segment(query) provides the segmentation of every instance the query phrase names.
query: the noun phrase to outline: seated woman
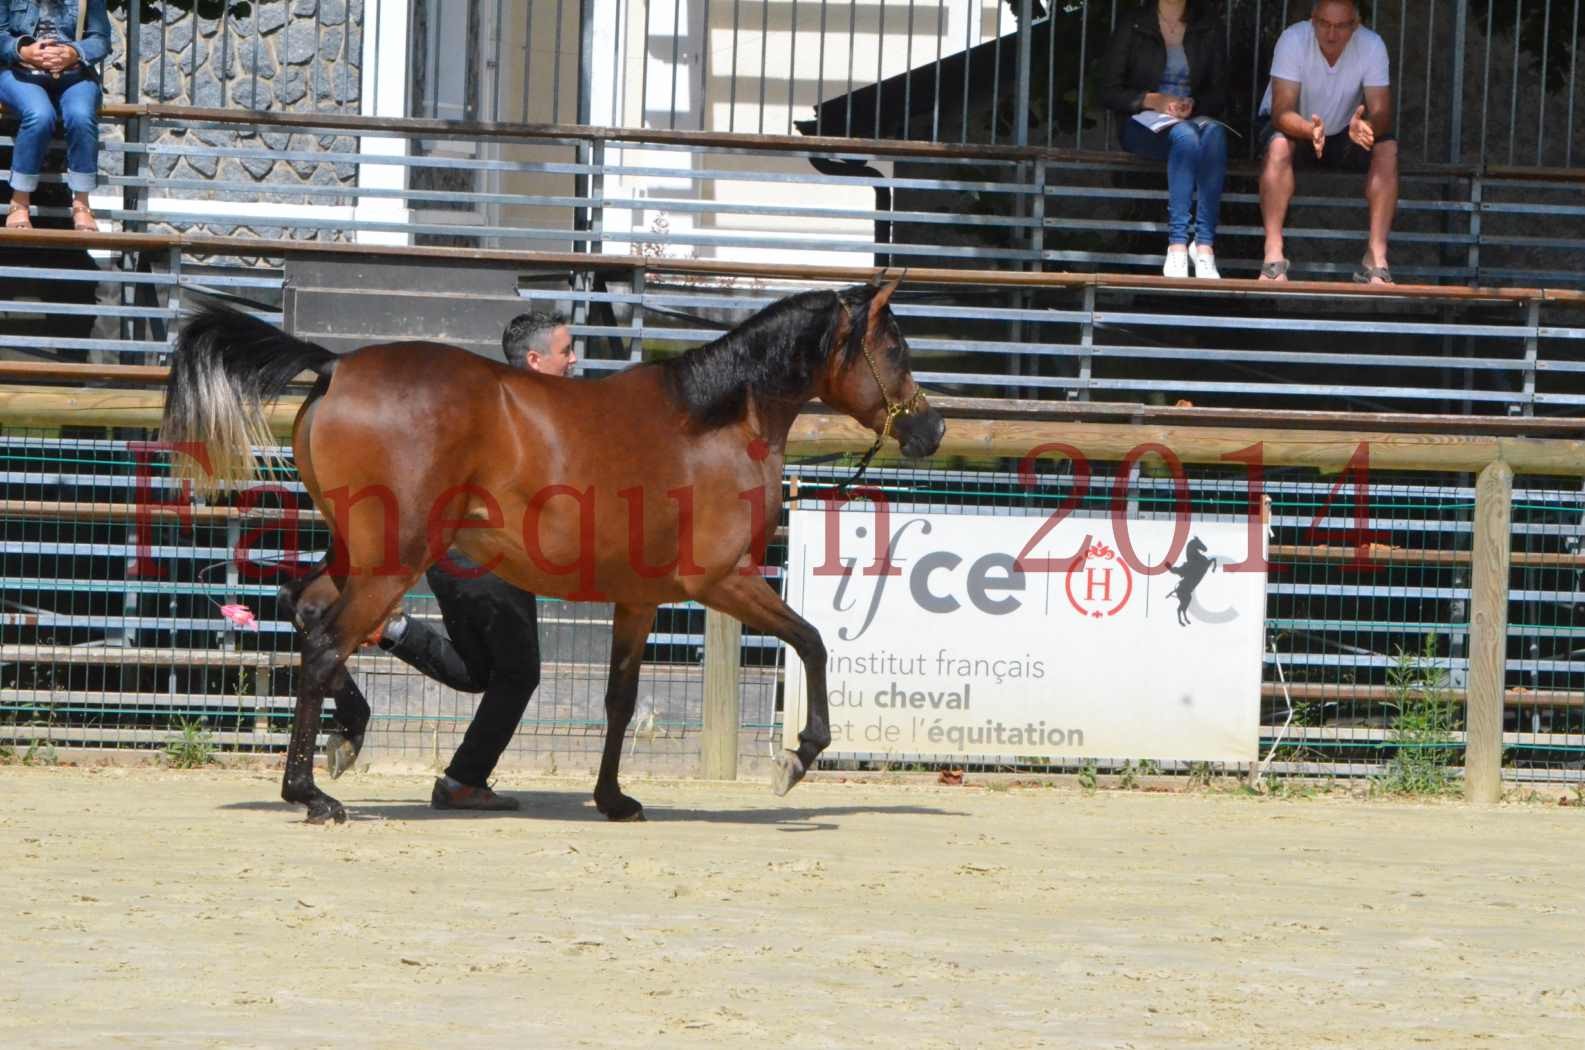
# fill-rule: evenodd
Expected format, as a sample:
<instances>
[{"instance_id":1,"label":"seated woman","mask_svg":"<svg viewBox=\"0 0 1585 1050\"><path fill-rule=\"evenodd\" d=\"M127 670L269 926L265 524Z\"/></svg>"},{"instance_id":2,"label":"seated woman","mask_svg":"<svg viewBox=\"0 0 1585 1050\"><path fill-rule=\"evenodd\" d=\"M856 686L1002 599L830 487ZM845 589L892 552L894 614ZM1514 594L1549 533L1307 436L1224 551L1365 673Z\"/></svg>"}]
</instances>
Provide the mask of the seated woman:
<instances>
[{"instance_id":1,"label":"seated woman","mask_svg":"<svg viewBox=\"0 0 1585 1050\"><path fill-rule=\"evenodd\" d=\"M1170 277L1188 277L1190 262L1190 218L1196 195L1194 270L1196 278L1217 278L1214 244L1227 165L1226 126L1219 122L1227 104L1225 33L1208 0L1152 0L1120 20L1105 57L1101 81L1102 103L1121 115L1120 144L1132 154L1167 163L1169 191L1169 238L1163 274Z\"/></svg>"},{"instance_id":2,"label":"seated woman","mask_svg":"<svg viewBox=\"0 0 1585 1050\"><path fill-rule=\"evenodd\" d=\"M9 228L29 228L31 200L56 123L64 125L67 143L67 183L73 195L71 210L74 229L96 232L98 226L89 206L89 194L97 184L99 140L98 118L102 93L95 66L109 54L111 33L105 0L10 0L0 3L0 103L20 121L13 150L11 180L12 198L4 225Z\"/></svg>"}]
</instances>

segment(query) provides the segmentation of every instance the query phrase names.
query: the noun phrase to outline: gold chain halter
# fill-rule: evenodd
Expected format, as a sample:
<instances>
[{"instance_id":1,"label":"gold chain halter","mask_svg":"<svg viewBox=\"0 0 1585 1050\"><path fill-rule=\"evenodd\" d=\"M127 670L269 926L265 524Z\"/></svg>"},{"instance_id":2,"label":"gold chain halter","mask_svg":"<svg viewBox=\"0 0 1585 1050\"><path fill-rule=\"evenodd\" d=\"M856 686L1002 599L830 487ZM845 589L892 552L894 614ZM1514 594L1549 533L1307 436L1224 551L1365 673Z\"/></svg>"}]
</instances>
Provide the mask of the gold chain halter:
<instances>
[{"instance_id":1,"label":"gold chain halter","mask_svg":"<svg viewBox=\"0 0 1585 1050\"><path fill-rule=\"evenodd\" d=\"M861 338L860 347L865 361L876 383L885 404L886 413L882 428L875 442L862 457L854 474L837 486L837 493L842 499L847 499L847 490L861 479L873 459L892 432L894 424L899 418L920 411L924 396L923 388L916 383L915 394L903 401L895 401L887 391L866 339Z\"/></svg>"}]
</instances>

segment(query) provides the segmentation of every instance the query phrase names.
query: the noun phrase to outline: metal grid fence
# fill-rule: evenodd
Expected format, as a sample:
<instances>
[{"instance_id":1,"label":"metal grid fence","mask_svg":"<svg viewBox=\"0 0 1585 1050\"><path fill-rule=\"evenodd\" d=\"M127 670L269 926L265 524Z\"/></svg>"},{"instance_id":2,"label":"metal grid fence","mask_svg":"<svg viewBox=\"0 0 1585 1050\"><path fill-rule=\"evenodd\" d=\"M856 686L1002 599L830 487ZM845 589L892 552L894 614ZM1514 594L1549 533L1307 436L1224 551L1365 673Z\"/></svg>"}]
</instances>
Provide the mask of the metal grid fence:
<instances>
[{"instance_id":1,"label":"metal grid fence","mask_svg":"<svg viewBox=\"0 0 1585 1050\"><path fill-rule=\"evenodd\" d=\"M280 479L285 502L258 501L248 517L225 507L198 508L185 525L169 514L136 518L136 506L173 498L159 457L138 452L137 436L12 430L0 433L4 480L0 639L0 743L12 751L63 746L154 749L197 732L228 753L284 750L297 671L294 635L277 613L269 564L323 548L325 533L305 515L294 537L279 513L301 493L289 477ZM1462 703L1468 639L1472 480L1464 476L1351 474L1328 478L1300 469L1272 469L1262 485L1272 504L1261 753L1275 772L1387 776L1401 754L1429 753L1456 767L1462 745ZM1533 477L1515 488L1504 768L1510 778L1585 781L1585 665L1576 641L1585 625L1584 495L1578 482ZM609 609L540 599L543 683L504 761L507 765L568 769L596 764L603 734ZM629 747L635 768L674 774L697 770L703 714L703 610L687 603L663 609L650 645ZM370 755L387 760L445 763L477 699L437 686L385 655L364 649L352 665L375 711ZM1072 476L1057 465L1026 486L1006 462L882 465L871 478L895 504L920 509L1043 516L1071 493ZM781 647L772 639L744 632L740 764L751 771L779 746ZM1251 493L1242 470L1190 470L1192 513L1199 519L1245 520ZM1130 512L1142 518L1171 516L1172 481L1146 468L1130 482ZM1032 768L1010 756L991 767L1039 771L1137 769L1122 756L1096 756ZM849 468L827 459L789 464L787 474L805 492L832 482ZM1110 512L1111 468L1097 464L1080 516ZM830 754L830 765L942 764L942 755L879 756ZM258 631L240 629L219 615L220 604L247 603L258 613ZM433 598L418 592L407 603L414 615L436 617ZM1215 772L1166 763L1163 772Z\"/></svg>"}]
</instances>

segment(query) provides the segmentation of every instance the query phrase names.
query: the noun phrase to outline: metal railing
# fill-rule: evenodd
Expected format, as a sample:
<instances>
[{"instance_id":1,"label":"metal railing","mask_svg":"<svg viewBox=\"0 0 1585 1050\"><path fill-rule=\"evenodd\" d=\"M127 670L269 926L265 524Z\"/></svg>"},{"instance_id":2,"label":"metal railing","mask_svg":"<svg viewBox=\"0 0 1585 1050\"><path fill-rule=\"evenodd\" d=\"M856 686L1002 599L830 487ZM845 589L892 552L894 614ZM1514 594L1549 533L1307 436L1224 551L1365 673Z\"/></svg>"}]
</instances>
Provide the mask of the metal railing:
<instances>
[{"instance_id":1,"label":"metal railing","mask_svg":"<svg viewBox=\"0 0 1585 1050\"><path fill-rule=\"evenodd\" d=\"M1068 399L1369 410L1456 411L1479 415L1577 415L1585 399L1585 370L1576 349L1585 338L1584 295L1536 290L1401 289L1393 293L1300 283L1281 289L1235 281L1208 288L1149 278L920 270L896 300L921 381L944 393ZM569 311L587 370L619 368L707 341L780 295L818 281L862 281L870 271L789 267L730 267L657 257L476 253L417 248L386 250L393 276L341 290L348 303L363 295L402 297L406 315L421 322L431 303L440 318L450 299L426 296L419 273L394 261L477 259L494 270L510 302L551 304ZM193 291L256 302L266 319L279 323L282 280L297 256L367 258L367 249L188 236L129 238L138 264L86 271L59 264L17 268L7 310L39 319L0 336L0 346L48 361L114 360L124 364L159 364L167 350L185 295ZM448 337L438 318L429 332L370 332L364 342L389 337ZM107 303L74 301L89 280L107 286ZM245 258L269 263L265 268L217 265ZM21 411L28 393L11 393L11 412ZM57 381L78 376L69 370L37 376ZM33 378L25 365L10 378Z\"/></svg>"}]
</instances>

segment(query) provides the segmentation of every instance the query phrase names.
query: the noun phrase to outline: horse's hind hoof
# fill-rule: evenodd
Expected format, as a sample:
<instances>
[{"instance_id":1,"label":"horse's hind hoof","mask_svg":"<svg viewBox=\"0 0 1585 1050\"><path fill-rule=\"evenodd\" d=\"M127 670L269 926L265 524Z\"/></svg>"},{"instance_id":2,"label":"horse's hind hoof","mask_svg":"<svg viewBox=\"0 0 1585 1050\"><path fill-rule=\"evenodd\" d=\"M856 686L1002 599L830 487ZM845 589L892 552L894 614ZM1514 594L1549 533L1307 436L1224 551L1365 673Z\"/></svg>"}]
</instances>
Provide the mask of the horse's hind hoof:
<instances>
[{"instance_id":1,"label":"horse's hind hoof","mask_svg":"<svg viewBox=\"0 0 1585 1050\"><path fill-rule=\"evenodd\" d=\"M361 738L355 741L339 732L331 731L326 735L326 769L331 779L337 779L353 767L361 750Z\"/></svg>"},{"instance_id":2,"label":"horse's hind hoof","mask_svg":"<svg viewBox=\"0 0 1585 1050\"><path fill-rule=\"evenodd\" d=\"M306 824L321 825L331 821L337 824L345 823L347 818L344 806L336 800L327 796L311 801L308 805Z\"/></svg>"},{"instance_id":3,"label":"horse's hind hoof","mask_svg":"<svg viewBox=\"0 0 1585 1050\"><path fill-rule=\"evenodd\" d=\"M779 797L784 796L798 783L803 779L806 773L806 768L796 753L790 750L784 750L775 758L775 766L772 771L772 786L774 794Z\"/></svg>"}]
</instances>

